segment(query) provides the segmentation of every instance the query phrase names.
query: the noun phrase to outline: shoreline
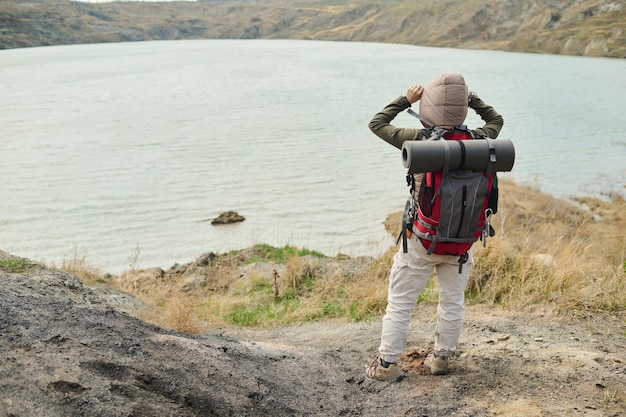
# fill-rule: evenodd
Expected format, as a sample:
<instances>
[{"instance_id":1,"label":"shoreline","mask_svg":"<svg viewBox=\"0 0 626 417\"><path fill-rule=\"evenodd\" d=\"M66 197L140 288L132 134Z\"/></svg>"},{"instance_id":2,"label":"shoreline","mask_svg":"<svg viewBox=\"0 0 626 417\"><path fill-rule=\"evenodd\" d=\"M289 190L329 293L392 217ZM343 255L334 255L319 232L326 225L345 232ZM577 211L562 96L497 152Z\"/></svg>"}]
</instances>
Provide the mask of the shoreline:
<instances>
[{"instance_id":1,"label":"shoreline","mask_svg":"<svg viewBox=\"0 0 626 417\"><path fill-rule=\"evenodd\" d=\"M120 276L136 270L145 270L158 269L164 271L173 270L182 266L193 264L196 260L209 253L214 253L213 249L208 247L204 249L198 249L197 254L190 256L188 260L178 259L167 262L139 262L140 251L133 253L128 257L130 264L126 263L117 267L102 267L97 259L92 259L76 250L73 254L65 254L62 259L51 260L46 257L36 257L19 254L15 251L7 251L13 255L56 267L61 267L65 264L77 265L104 276ZM511 193L504 191L500 192L500 201L514 205L524 202L516 202L516 195L522 195L524 199L537 200L550 199L565 207L570 206L594 216L596 221L602 221L602 216L593 212L599 205L618 206L625 200L621 195L612 195L602 194L595 196L572 196L568 198L554 196L527 185L522 185L507 179L500 179L501 188L518 190ZM320 252L329 258L343 257L347 256L352 258L365 257L379 259L395 247L395 237L400 232L394 227L399 224L402 211L401 204L398 204L398 209L391 212L381 222L387 232L383 240L390 244L385 248L381 242L376 254L360 253L352 255L347 255L338 250L335 254ZM233 252L239 252L249 250L255 245L262 245L268 243L260 240L256 243L227 250L215 251L216 255L223 255ZM284 242L276 247L290 246L319 252L318 248L296 245L290 242ZM500 222L503 214L497 213L494 220Z\"/></svg>"},{"instance_id":2,"label":"shoreline","mask_svg":"<svg viewBox=\"0 0 626 417\"><path fill-rule=\"evenodd\" d=\"M565 213L571 210L579 210L592 216L597 221L605 221L615 214L605 214L620 210L624 203L624 196L608 196L559 198L543 192L529 186L521 185L509 180L500 179L500 206L504 206L504 210L499 211L494 217L494 221L499 223L506 228L507 222L514 221L503 211L510 210L510 206L530 206L540 204L541 201L549 201L548 205ZM380 259L399 246L395 242L395 237L400 232L398 227L402 213L402 208L398 204L398 210L390 212L382 222L386 231L386 237L391 245L385 249L381 247L378 255L366 254L358 254L350 256L338 252L334 254L322 253L329 258L356 258L363 257ZM215 253L208 248L188 261L180 260L172 262L168 265L162 265L152 264L141 267L131 267L121 270L117 273L104 270L94 269L104 275L115 276L121 276L137 270L153 270L170 271L194 264L197 260L210 253ZM260 241L258 243L225 251L216 251L216 255L221 256L235 252L243 252L250 249L255 245L263 245L268 243ZM318 252L318 248L302 247L287 242L276 247L289 246ZM538 208L527 208L531 212L538 212ZM538 213L538 222L541 222L542 213ZM603 207L602 212L598 212L599 207ZM89 264L89 260L85 260L87 265Z\"/></svg>"}]
</instances>

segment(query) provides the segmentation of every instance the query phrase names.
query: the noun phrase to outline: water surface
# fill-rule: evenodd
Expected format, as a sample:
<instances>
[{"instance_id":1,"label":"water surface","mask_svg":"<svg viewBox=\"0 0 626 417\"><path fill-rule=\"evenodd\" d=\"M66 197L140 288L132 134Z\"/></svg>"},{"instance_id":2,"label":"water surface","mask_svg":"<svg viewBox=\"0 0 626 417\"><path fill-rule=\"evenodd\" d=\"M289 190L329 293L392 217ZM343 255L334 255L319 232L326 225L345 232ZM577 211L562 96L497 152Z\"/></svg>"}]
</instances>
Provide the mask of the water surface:
<instances>
[{"instance_id":1,"label":"water surface","mask_svg":"<svg viewBox=\"0 0 626 417\"><path fill-rule=\"evenodd\" d=\"M55 263L78 255L101 269L117 273L130 267L168 266L189 261L207 251L221 252L263 242L279 246L287 244L318 250L327 254L380 255L392 242L381 224L389 213L402 209L407 194L400 152L374 136L366 127L370 117L414 83L426 83L443 71L462 71L469 86L503 115L506 123L500 136L515 141L517 156L514 172L501 176L561 197L623 193L626 177L623 99L626 95L626 61L622 60L447 49L387 44L276 40L202 40L43 47L0 51L0 94L2 137L0 144L0 208L0 249L14 254ZM247 218L245 222L217 228L208 222L226 210L235 210ZM395 122L398 126L415 126L416 120L402 113ZM472 127L480 122L475 114L467 122Z\"/></svg>"}]
</instances>

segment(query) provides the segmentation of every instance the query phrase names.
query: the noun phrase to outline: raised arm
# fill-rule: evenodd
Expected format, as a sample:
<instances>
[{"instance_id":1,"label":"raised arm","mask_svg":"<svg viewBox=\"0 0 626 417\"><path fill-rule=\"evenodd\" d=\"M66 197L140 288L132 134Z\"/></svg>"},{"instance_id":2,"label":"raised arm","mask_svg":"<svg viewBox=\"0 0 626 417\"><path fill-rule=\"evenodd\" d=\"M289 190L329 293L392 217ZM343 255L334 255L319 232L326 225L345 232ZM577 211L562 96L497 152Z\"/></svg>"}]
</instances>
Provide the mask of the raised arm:
<instances>
[{"instance_id":1,"label":"raised arm","mask_svg":"<svg viewBox=\"0 0 626 417\"><path fill-rule=\"evenodd\" d=\"M503 117L495 111L493 107L487 104L478 97L475 93L470 93L469 107L473 109L481 118L485 123L483 126L475 129L477 132L482 133L493 139L497 138L503 126Z\"/></svg>"},{"instance_id":2,"label":"raised arm","mask_svg":"<svg viewBox=\"0 0 626 417\"><path fill-rule=\"evenodd\" d=\"M401 96L397 98L389 104L380 112L374 115L368 125L370 130L379 137L400 150L404 141L411 140L421 140L423 136L419 128L398 128L390 124L397 115L411 106L411 104L416 102L420 99L424 89L420 84L409 87L405 96Z\"/></svg>"}]
</instances>

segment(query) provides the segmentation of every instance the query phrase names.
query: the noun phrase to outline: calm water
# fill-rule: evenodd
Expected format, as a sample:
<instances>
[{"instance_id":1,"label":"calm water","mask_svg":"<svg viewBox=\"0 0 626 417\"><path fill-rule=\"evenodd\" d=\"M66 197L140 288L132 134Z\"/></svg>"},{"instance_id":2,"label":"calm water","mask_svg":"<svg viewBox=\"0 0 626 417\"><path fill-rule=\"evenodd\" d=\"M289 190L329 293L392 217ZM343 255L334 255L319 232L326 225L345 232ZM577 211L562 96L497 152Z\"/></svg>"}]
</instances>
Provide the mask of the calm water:
<instances>
[{"instance_id":1,"label":"calm water","mask_svg":"<svg viewBox=\"0 0 626 417\"><path fill-rule=\"evenodd\" d=\"M191 260L205 252L239 249L261 242L310 248L329 254L378 255L392 244L381 225L387 214L402 209L407 194L400 152L374 136L366 127L372 115L414 83L425 83L447 69L462 72L470 87L505 116L505 126L500 136L515 141L517 156L514 172L502 176L558 196L623 194L626 181L626 142L625 133L626 61L417 47L403 45L293 41L210 40L65 46L0 51L0 191L0 249L21 256L58 263L65 258L85 257L89 263L114 274L130 267L169 266ZM211 226L209 221L225 210L234 210L247 217L244 223L219 227ZM416 120L401 114L396 125L416 125ZM479 121L474 115L467 124L474 127Z\"/></svg>"}]
</instances>

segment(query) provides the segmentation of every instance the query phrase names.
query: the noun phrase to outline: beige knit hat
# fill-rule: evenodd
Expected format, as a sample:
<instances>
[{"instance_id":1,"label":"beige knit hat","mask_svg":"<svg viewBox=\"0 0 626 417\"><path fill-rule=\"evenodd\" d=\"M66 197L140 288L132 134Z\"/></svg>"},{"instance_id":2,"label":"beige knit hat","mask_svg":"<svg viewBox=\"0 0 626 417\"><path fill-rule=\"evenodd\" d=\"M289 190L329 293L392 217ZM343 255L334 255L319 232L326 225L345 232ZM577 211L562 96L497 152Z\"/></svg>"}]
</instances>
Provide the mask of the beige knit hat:
<instances>
[{"instance_id":1,"label":"beige knit hat","mask_svg":"<svg viewBox=\"0 0 626 417\"><path fill-rule=\"evenodd\" d=\"M422 117L435 126L448 128L459 126L463 124L467 115L468 101L468 88L463 77L460 73L449 72L442 74L425 87L424 91L419 103L419 112Z\"/></svg>"}]
</instances>

